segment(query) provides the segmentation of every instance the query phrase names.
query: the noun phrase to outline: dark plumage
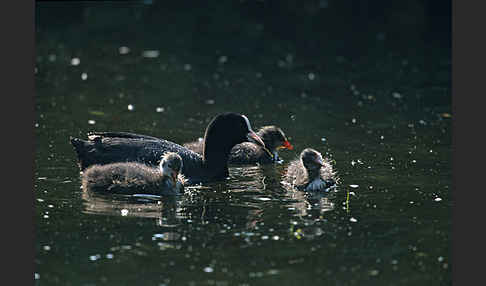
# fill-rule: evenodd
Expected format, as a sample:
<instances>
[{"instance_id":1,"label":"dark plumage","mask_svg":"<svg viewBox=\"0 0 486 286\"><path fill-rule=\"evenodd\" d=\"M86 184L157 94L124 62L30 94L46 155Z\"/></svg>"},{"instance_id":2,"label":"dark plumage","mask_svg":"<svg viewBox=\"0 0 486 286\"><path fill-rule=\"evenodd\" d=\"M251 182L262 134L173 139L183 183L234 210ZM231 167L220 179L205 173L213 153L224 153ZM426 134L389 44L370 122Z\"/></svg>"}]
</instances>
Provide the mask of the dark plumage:
<instances>
[{"instance_id":1,"label":"dark plumage","mask_svg":"<svg viewBox=\"0 0 486 286\"><path fill-rule=\"evenodd\" d=\"M337 177L331 165L328 161L323 159L322 155L317 151L311 148L306 148L300 153L300 158L290 162L287 168L283 181L302 191L323 191L337 184Z\"/></svg>"},{"instance_id":2,"label":"dark plumage","mask_svg":"<svg viewBox=\"0 0 486 286\"><path fill-rule=\"evenodd\" d=\"M257 144L250 142L245 142L235 145L231 150L229 158L229 164L254 164L256 163L267 164L280 160L278 153L278 149L288 149L292 151L293 147L289 142L281 129L273 125L271 126L264 126L256 133L263 141L267 150ZM203 140L199 140L184 144L185 147L197 153L202 154L203 146ZM273 155L272 157L268 151L270 151Z\"/></svg>"},{"instance_id":3,"label":"dark plumage","mask_svg":"<svg viewBox=\"0 0 486 286\"><path fill-rule=\"evenodd\" d=\"M162 158L158 168L151 167L141 163L131 162L121 162L102 165L93 165L89 167L83 172L82 181L82 186L85 191L101 192L105 193L134 194L171 195L182 194L186 180L180 173L183 166L182 159L178 154L171 152L167 152Z\"/></svg>"},{"instance_id":4,"label":"dark plumage","mask_svg":"<svg viewBox=\"0 0 486 286\"><path fill-rule=\"evenodd\" d=\"M71 137L70 141L74 147L78 157L79 165L82 170L94 164L106 164L118 162L139 162L149 165L156 165L160 156L166 152L175 152L181 156L184 166L182 173L189 180L189 184L218 180L228 177L228 157L233 146L240 143L248 141L264 146L262 139L252 131L249 121L246 116L234 113L224 113L214 117L206 129L202 155L194 152L180 145L166 140L144 135L121 132L95 132L88 135L89 141Z\"/></svg>"}]
</instances>

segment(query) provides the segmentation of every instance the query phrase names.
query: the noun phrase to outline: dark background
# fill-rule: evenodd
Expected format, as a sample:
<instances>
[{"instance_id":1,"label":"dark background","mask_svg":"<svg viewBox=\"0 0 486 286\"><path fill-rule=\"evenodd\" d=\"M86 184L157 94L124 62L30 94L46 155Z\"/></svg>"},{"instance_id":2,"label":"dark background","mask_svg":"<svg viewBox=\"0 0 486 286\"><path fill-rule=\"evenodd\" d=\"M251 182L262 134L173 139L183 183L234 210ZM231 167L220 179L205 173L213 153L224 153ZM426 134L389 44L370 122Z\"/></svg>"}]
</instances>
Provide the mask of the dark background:
<instances>
[{"instance_id":1,"label":"dark background","mask_svg":"<svg viewBox=\"0 0 486 286\"><path fill-rule=\"evenodd\" d=\"M249 0L237 1L110 1L114 8L97 15L99 10L93 7L93 1L83 2L87 8L81 8L77 5L60 7L53 1L40 1L43 5L36 9L36 29L41 30L45 27L54 25L60 28L67 28L71 25L90 25L94 27L105 26L104 31L118 35L121 40L138 37L131 29L136 23L126 22L125 29L110 29L110 19L123 19L123 12L117 6L133 5L139 8L137 17L146 30L152 32L155 40L160 32L174 31L173 41L165 44L177 49L178 45L188 46L188 42L181 39L190 39L193 52L206 53L215 49L224 49L229 48L234 55L247 56L261 55L282 50L312 57L322 61L329 55L339 55L356 61L371 54L392 52L411 57L424 57L425 61L428 55L439 53L450 58L451 46L451 1L433 0L390 1L384 0L363 1L349 0L279 0L271 1Z\"/></svg>"}]
</instances>

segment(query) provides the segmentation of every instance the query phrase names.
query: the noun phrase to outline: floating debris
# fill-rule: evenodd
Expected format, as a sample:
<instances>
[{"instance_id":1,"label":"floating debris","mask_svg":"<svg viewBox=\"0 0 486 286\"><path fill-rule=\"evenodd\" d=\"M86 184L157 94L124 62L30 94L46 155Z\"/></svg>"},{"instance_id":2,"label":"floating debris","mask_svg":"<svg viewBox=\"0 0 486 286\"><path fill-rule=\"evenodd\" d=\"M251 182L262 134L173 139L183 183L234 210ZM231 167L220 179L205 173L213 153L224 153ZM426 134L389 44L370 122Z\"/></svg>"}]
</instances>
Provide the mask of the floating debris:
<instances>
[{"instance_id":1,"label":"floating debris","mask_svg":"<svg viewBox=\"0 0 486 286\"><path fill-rule=\"evenodd\" d=\"M192 66L189 64L185 64L184 66L184 70L187 71L188 71L192 70Z\"/></svg>"},{"instance_id":2,"label":"floating debris","mask_svg":"<svg viewBox=\"0 0 486 286\"><path fill-rule=\"evenodd\" d=\"M131 104L130 103L127 107L128 110L130 111L134 110L134 106Z\"/></svg>"},{"instance_id":3,"label":"floating debris","mask_svg":"<svg viewBox=\"0 0 486 286\"><path fill-rule=\"evenodd\" d=\"M213 99L209 99L205 101L206 104L211 105L215 104L215 100Z\"/></svg>"},{"instance_id":4,"label":"floating debris","mask_svg":"<svg viewBox=\"0 0 486 286\"><path fill-rule=\"evenodd\" d=\"M349 186L349 187L353 188L357 188L360 186L356 184L352 184L350 185Z\"/></svg>"},{"instance_id":5,"label":"floating debris","mask_svg":"<svg viewBox=\"0 0 486 286\"><path fill-rule=\"evenodd\" d=\"M403 97L400 93L396 92L394 92L393 91L392 96L397 99L401 99Z\"/></svg>"},{"instance_id":6,"label":"floating debris","mask_svg":"<svg viewBox=\"0 0 486 286\"><path fill-rule=\"evenodd\" d=\"M349 219L349 221L354 223L358 221L356 218L352 217Z\"/></svg>"},{"instance_id":7,"label":"floating debris","mask_svg":"<svg viewBox=\"0 0 486 286\"><path fill-rule=\"evenodd\" d=\"M449 113L443 113L439 115L443 118L450 118L453 116Z\"/></svg>"},{"instance_id":8,"label":"floating debris","mask_svg":"<svg viewBox=\"0 0 486 286\"><path fill-rule=\"evenodd\" d=\"M209 267L206 267L202 270L207 273L212 273L214 270L212 267L208 266Z\"/></svg>"},{"instance_id":9,"label":"floating debris","mask_svg":"<svg viewBox=\"0 0 486 286\"><path fill-rule=\"evenodd\" d=\"M438 197L433 200L437 202L442 201L442 199L443 198Z\"/></svg>"},{"instance_id":10,"label":"floating debris","mask_svg":"<svg viewBox=\"0 0 486 286\"><path fill-rule=\"evenodd\" d=\"M88 124L93 125L97 122L94 120L88 120Z\"/></svg>"},{"instance_id":11,"label":"floating debris","mask_svg":"<svg viewBox=\"0 0 486 286\"><path fill-rule=\"evenodd\" d=\"M89 111L89 114L100 116L106 115L105 114L105 113L101 111L92 110L94 111Z\"/></svg>"},{"instance_id":12,"label":"floating debris","mask_svg":"<svg viewBox=\"0 0 486 286\"><path fill-rule=\"evenodd\" d=\"M160 113L165 111L164 107L157 107L156 110L156 112Z\"/></svg>"},{"instance_id":13,"label":"floating debris","mask_svg":"<svg viewBox=\"0 0 486 286\"><path fill-rule=\"evenodd\" d=\"M123 216L127 216L129 212L127 209L122 209L121 212L122 217Z\"/></svg>"},{"instance_id":14,"label":"floating debris","mask_svg":"<svg viewBox=\"0 0 486 286\"><path fill-rule=\"evenodd\" d=\"M81 78L83 81L87 79L88 77L87 73L82 73L81 76Z\"/></svg>"}]
</instances>

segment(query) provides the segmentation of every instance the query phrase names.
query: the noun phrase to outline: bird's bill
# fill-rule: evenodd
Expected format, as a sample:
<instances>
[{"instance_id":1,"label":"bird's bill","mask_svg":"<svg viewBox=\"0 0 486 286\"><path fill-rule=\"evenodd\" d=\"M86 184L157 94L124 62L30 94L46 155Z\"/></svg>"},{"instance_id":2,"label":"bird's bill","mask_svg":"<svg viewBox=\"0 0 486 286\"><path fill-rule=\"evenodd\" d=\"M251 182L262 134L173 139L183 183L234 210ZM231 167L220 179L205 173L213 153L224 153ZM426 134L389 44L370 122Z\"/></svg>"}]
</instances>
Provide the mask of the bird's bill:
<instances>
[{"instance_id":1,"label":"bird's bill","mask_svg":"<svg viewBox=\"0 0 486 286\"><path fill-rule=\"evenodd\" d=\"M294 147L291 144L287 139L286 141L284 141L282 145L277 148L281 149L284 149L293 150Z\"/></svg>"}]
</instances>

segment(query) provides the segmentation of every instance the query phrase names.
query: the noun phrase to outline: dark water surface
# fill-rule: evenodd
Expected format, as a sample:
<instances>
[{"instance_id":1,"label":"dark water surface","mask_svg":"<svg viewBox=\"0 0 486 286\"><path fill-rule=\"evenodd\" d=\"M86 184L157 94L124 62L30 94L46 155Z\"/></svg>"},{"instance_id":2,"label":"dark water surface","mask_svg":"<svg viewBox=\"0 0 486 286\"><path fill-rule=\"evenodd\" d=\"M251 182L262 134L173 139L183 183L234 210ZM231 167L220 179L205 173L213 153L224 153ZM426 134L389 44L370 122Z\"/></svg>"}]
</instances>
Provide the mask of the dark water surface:
<instances>
[{"instance_id":1,"label":"dark water surface","mask_svg":"<svg viewBox=\"0 0 486 286\"><path fill-rule=\"evenodd\" d=\"M425 46L418 46L416 55L404 56L388 52L378 45L369 56L354 60L335 52L316 57L300 53L278 42L254 41L262 44L261 49L253 42L234 41L234 48L228 44L194 42L202 36L188 33L189 19L178 19L180 31L170 25L166 28L144 21L146 5L111 7L106 3L93 9L84 4L80 22L74 17L57 18L59 14L48 14L53 5L42 4L37 12L36 45L35 198L35 285L308 285L451 285L451 212L453 204L451 192L451 132L450 59L439 52L424 60ZM191 188L189 194L181 197L156 199L99 196L82 192L75 154L69 142L69 136L85 138L88 131L128 131L160 137L179 143L191 141L203 135L206 125L213 116L224 111L246 113L256 131L261 125L276 124L284 130L295 149L281 152L284 164L231 167L229 180ZM331 158L341 182L335 192L310 196L284 188L281 181L286 165L306 147L314 148ZM247 28L249 35L258 34L259 26ZM103 13L111 9L117 12L106 18Z\"/></svg>"}]
</instances>

